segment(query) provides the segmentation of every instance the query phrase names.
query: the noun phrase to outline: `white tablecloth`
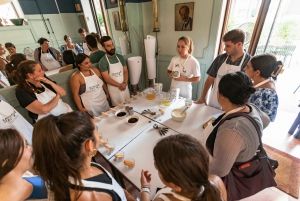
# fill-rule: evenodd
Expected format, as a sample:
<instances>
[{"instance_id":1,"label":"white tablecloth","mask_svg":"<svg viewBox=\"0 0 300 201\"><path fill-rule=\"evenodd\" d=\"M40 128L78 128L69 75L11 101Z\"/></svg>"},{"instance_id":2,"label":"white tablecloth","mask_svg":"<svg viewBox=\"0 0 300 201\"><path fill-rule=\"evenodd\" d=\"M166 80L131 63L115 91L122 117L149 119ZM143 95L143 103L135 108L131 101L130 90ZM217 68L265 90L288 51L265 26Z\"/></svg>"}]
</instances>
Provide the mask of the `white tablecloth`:
<instances>
[{"instance_id":1,"label":"white tablecloth","mask_svg":"<svg viewBox=\"0 0 300 201\"><path fill-rule=\"evenodd\" d=\"M166 136L172 135L177 133L188 134L202 142L203 138L202 134L203 130L202 126L206 121L212 117L218 117L223 111L204 105L199 105L193 104L187 111L187 115L185 120L181 122L172 121L171 113L173 109L180 108L185 108L185 99L181 98L168 107L164 108L160 107L158 98L154 100L148 100L143 97L138 97L137 100L132 100L131 103L125 105L131 106L136 112L141 113L145 108L157 112L159 108L163 109L166 113L154 120L152 115L146 114L144 118L139 122L140 124L133 127L131 131L129 125L123 124L115 120L104 122L106 121L101 122L106 130L103 134L109 133L111 140L118 144L114 152L115 153L120 150L124 152L125 157L121 160L115 161L113 156L107 157L114 166L120 171L138 187L140 187L140 177L142 169L147 170L152 174L151 191L151 197L155 196L156 189L165 187L159 178L157 171L154 166L153 154L152 153L154 147L158 141L164 137L159 135L157 130L153 129L153 124L156 123L160 126L166 126L170 128ZM123 163L123 159L133 158L135 161L135 167L131 169L126 167ZM114 127L117 125L122 125L117 128ZM103 129L99 127L100 132Z\"/></svg>"}]
</instances>

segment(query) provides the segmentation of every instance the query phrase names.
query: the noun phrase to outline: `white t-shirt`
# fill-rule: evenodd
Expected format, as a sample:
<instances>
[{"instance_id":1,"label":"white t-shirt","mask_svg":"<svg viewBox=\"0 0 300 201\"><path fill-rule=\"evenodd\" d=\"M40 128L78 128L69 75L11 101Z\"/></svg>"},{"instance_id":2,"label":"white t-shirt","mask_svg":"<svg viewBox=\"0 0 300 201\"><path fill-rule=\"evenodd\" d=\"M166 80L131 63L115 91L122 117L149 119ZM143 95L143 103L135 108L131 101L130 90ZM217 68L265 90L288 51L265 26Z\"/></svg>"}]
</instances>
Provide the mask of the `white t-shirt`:
<instances>
[{"instance_id":1,"label":"white t-shirt","mask_svg":"<svg viewBox=\"0 0 300 201\"><path fill-rule=\"evenodd\" d=\"M194 57L190 55L187 59L183 59L179 56L174 56L171 61L168 67L168 70L173 71L179 71L181 75L182 75L188 78L197 77L201 77L200 70L200 65L198 61ZM180 88L180 95L186 98L191 98L191 93L192 87L191 82L177 81L173 79L172 80L171 87L169 88L173 89L176 88ZM188 95L185 91L187 90L189 91Z\"/></svg>"},{"instance_id":2,"label":"white t-shirt","mask_svg":"<svg viewBox=\"0 0 300 201\"><path fill-rule=\"evenodd\" d=\"M27 142L30 146L32 143L32 138L33 126L17 111L9 104L4 101L0 99L0 128L2 129L6 129L11 128L16 129L19 133L23 135L23 136L27 141Z\"/></svg>"}]
</instances>

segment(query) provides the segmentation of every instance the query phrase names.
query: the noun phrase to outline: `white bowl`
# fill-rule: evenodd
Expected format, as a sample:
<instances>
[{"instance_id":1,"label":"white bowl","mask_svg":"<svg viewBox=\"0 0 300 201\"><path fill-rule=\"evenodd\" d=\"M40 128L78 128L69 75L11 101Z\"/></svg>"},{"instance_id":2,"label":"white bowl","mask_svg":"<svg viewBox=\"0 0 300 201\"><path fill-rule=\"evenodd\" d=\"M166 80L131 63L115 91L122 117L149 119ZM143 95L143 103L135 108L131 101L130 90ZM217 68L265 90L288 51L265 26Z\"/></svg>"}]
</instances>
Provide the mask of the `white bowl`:
<instances>
[{"instance_id":1,"label":"white bowl","mask_svg":"<svg viewBox=\"0 0 300 201\"><path fill-rule=\"evenodd\" d=\"M127 113L126 110L122 109L119 109L121 110L117 110L115 113L115 116L120 119L124 119L122 118L126 117ZM117 115L120 113L126 113L124 115L120 116Z\"/></svg>"},{"instance_id":2,"label":"white bowl","mask_svg":"<svg viewBox=\"0 0 300 201\"><path fill-rule=\"evenodd\" d=\"M130 125L134 125L139 121L139 117L136 115L130 115L132 116L128 116L126 120L126 122Z\"/></svg>"},{"instance_id":3,"label":"white bowl","mask_svg":"<svg viewBox=\"0 0 300 201\"><path fill-rule=\"evenodd\" d=\"M172 115L172 119L175 121L179 121L177 122L183 121L186 117L186 111L183 110L185 109L174 109L171 114Z\"/></svg>"}]
</instances>

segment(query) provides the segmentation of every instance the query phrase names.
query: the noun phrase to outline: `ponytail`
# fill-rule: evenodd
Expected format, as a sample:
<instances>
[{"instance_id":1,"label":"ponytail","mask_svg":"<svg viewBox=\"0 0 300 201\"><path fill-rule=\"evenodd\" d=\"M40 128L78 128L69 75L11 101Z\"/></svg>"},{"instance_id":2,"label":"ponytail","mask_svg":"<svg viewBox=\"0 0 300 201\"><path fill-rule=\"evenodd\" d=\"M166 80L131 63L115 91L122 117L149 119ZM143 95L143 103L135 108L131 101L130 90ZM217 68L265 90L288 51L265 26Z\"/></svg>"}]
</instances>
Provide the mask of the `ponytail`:
<instances>
[{"instance_id":1,"label":"ponytail","mask_svg":"<svg viewBox=\"0 0 300 201\"><path fill-rule=\"evenodd\" d=\"M53 191L54 195L56 201L62 201L69 197L68 191L71 186L69 182L69 178L73 178L77 192L76 196L77 198L81 195L82 185L80 171L79 171L83 164L85 157L82 153L82 146L87 139L94 140L94 126L90 118L86 114L79 111L73 111L75 112L68 113L58 116L50 115L38 121L35 125L33 132L33 152L35 159L33 167L41 176L48 185L51 191Z\"/></svg>"},{"instance_id":2,"label":"ponytail","mask_svg":"<svg viewBox=\"0 0 300 201\"><path fill-rule=\"evenodd\" d=\"M218 188L211 182L209 180L205 186L202 186L200 187L204 189L198 193L195 197L190 200L193 201L221 201L222 199L221 194Z\"/></svg>"}]
</instances>

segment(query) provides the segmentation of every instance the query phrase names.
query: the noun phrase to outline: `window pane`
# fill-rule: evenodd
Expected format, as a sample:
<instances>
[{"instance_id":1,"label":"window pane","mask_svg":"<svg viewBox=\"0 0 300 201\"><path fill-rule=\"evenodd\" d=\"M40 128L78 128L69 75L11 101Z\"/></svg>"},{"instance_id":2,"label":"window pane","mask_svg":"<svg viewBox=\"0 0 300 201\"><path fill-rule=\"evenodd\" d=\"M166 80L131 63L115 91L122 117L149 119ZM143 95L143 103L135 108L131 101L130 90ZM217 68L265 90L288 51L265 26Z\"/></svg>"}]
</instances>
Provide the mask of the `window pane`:
<instances>
[{"instance_id":1,"label":"window pane","mask_svg":"<svg viewBox=\"0 0 300 201\"><path fill-rule=\"evenodd\" d=\"M107 32L105 26L104 17L104 13L102 13L101 6L100 4L103 2L100 0L94 0L95 6L95 7L97 14L99 24L101 32L102 37L103 36L106 36L107 34Z\"/></svg>"},{"instance_id":2,"label":"window pane","mask_svg":"<svg viewBox=\"0 0 300 201\"><path fill-rule=\"evenodd\" d=\"M3 24L6 25L13 25L9 19L14 19L19 18L12 4L13 3L6 3L8 4L0 5L0 17L2 21Z\"/></svg>"},{"instance_id":3,"label":"window pane","mask_svg":"<svg viewBox=\"0 0 300 201\"><path fill-rule=\"evenodd\" d=\"M246 36L244 45L245 45L244 49L248 49L248 48L251 38L253 30L262 1L263 0L250 0L252 1L246 0L233 0L231 4L230 12L226 32L233 29L237 28L241 29L245 32Z\"/></svg>"}]
</instances>

